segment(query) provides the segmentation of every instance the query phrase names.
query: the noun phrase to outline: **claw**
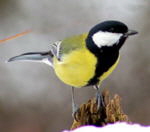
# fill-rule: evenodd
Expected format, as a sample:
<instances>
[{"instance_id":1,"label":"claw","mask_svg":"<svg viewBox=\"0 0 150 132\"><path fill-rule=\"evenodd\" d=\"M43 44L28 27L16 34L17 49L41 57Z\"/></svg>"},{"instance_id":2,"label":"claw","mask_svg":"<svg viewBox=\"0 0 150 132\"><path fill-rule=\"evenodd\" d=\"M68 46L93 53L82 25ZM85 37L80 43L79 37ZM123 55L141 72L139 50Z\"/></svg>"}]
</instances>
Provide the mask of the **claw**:
<instances>
[{"instance_id":1,"label":"claw","mask_svg":"<svg viewBox=\"0 0 150 132\"><path fill-rule=\"evenodd\" d=\"M102 94L97 92L96 95L96 97L97 109L100 109L101 107L105 107L104 99L103 98Z\"/></svg>"},{"instance_id":2,"label":"claw","mask_svg":"<svg viewBox=\"0 0 150 132\"><path fill-rule=\"evenodd\" d=\"M96 90L96 97L97 109L100 109L101 107L105 107L105 105L103 97L100 91L100 89L96 84L94 87Z\"/></svg>"},{"instance_id":3,"label":"claw","mask_svg":"<svg viewBox=\"0 0 150 132\"><path fill-rule=\"evenodd\" d=\"M79 108L75 103L72 107L72 117L77 121L78 121L77 116L79 112Z\"/></svg>"}]
</instances>

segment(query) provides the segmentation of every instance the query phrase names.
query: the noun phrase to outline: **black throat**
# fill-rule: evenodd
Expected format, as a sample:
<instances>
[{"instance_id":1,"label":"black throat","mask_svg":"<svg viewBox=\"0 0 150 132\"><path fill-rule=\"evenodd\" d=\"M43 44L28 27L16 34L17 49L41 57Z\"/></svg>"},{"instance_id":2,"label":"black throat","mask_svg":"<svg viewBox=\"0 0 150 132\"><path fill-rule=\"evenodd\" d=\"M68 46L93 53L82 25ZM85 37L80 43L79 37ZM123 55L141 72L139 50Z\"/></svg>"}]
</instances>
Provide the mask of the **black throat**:
<instances>
[{"instance_id":1,"label":"black throat","mask_svg":"<svg viewBox=\"0 0 150 132\"><path fill-rule=\"evenodd\" d=\"M100 81L99 78L103 73L107 72L112 65L116 62L119 56L119 50L121 46L122 46L126 39L125 37L122 37L119 42L120 43L114 44L114 45L110 47L111 46L104 46L100 48L95 45L91 37L88 37L86 40L87 47L97 58L97 62L96 66L95 75L89 80L88 85L95 85Z\"/></svg>"}]
</instances>

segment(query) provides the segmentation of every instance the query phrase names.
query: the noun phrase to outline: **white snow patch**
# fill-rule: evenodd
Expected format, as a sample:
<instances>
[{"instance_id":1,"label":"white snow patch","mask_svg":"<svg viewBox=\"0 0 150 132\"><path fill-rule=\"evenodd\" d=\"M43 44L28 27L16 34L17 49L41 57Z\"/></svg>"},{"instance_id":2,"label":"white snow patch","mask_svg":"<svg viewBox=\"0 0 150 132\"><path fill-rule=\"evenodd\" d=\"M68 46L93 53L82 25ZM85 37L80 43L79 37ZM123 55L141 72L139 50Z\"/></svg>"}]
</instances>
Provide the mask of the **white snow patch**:
<instances>
[{"instance_id":1,"label":"white snow patch","mask_svg":"<svg viewBox=\"0 0 150 132\"><path fill-rule=\"evenodd\" d=\"M66 131L68 130L62 131L65 132L125 132L123 131L129 132L127 131L131 132L129 131L136 132L150 132L150 126L143 126L139 124L130 124L123 122L125 123L121 123L117 122L119 123L111 124L107 125L103 127L87 126L83 126L74 130Z\"/></svg>"}]
</instances>

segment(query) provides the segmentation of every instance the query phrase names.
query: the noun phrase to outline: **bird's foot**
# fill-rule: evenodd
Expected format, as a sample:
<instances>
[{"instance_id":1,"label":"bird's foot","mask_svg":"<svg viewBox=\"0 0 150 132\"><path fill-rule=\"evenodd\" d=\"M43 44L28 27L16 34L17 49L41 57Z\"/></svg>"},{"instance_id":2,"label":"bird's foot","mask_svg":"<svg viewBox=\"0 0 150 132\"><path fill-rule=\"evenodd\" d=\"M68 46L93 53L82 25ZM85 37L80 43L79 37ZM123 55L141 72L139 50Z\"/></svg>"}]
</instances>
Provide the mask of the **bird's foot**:
<instances>
[{"instance_id":1,"label":"bird's foot","mask_svg":"<svg viewBox=\"0 0 150 132\"><path fill-rule=\"evenodd\" d=\"M105 107L105 104L103 96L101 93L97 92L96 94L96 98L97 108L99 111L100 109L101 108Z\"/></svg>"},{"instance_id":2,"label":"bird's foot","mask_svg":"<svg viewBox=\"0 0 150 132\"><path fill-rule=\"evenodd\" d=\"M78 105L74 104L72 106L72 117L77 121L78 121L77 116L79 112L79 108Z\"/></svg>"}]
</instances>

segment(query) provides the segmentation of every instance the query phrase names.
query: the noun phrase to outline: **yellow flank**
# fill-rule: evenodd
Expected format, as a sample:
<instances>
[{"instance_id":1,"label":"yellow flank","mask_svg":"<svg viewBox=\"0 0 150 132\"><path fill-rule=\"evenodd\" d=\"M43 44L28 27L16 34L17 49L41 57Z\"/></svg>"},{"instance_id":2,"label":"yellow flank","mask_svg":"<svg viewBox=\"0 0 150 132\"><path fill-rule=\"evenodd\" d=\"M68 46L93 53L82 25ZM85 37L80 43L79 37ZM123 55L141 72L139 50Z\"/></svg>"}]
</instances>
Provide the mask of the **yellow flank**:
<instances>
[{"instance_id":1,"label":"yellow flank","mask_svg":"<svg viewBox=\"0 0 150 132\"><path fill-rule=\"evenodd\" d=\"M111 66L107 72L103 73L99 79L102 81L105 79L111 74L118 64L120 57L121 56L119 56L116 62Z\"/></svg>"},{"instance_id":2,"label":"yellow flank","mask_svg":"<svg viewBox=\"0 0 150 132\"><path fill-rule=\"evenodd\" d=\"M65 83L72 86L80 88L78 87L81 87L87 85L88 81L94 76L96 67L97 59L92 53L85 48L81 48L83 49L77 49L65 55L63 55L62 60L60 63L55 57L53 61L54 69L56 74L59 78L61 80Z\"/></svg>"},{"instance_id":3,"label":"yellow flank","mask_svg":"<svg viewBox=\"0 0 150 132\"><path fill-rule=\"evenodd\" d=\"M54 57L53 62L55 72L59 79L65 83L66 84L79 88L84 86L87 85L88 82L93 76L94 78L95 72L97 61L97 59L94 54L93 54L88 50L85 48L81 48L83 49L77 49L65 55L63 55L62 59L61 57L62 61L58 61L56 57L55 59ZM119 58L121 57L118 57L117 61L110 67L108 71L102 74L99 78L100 82L107 78L112 72L116 67L119 61Z\"/></svg>"}]
</instances>

